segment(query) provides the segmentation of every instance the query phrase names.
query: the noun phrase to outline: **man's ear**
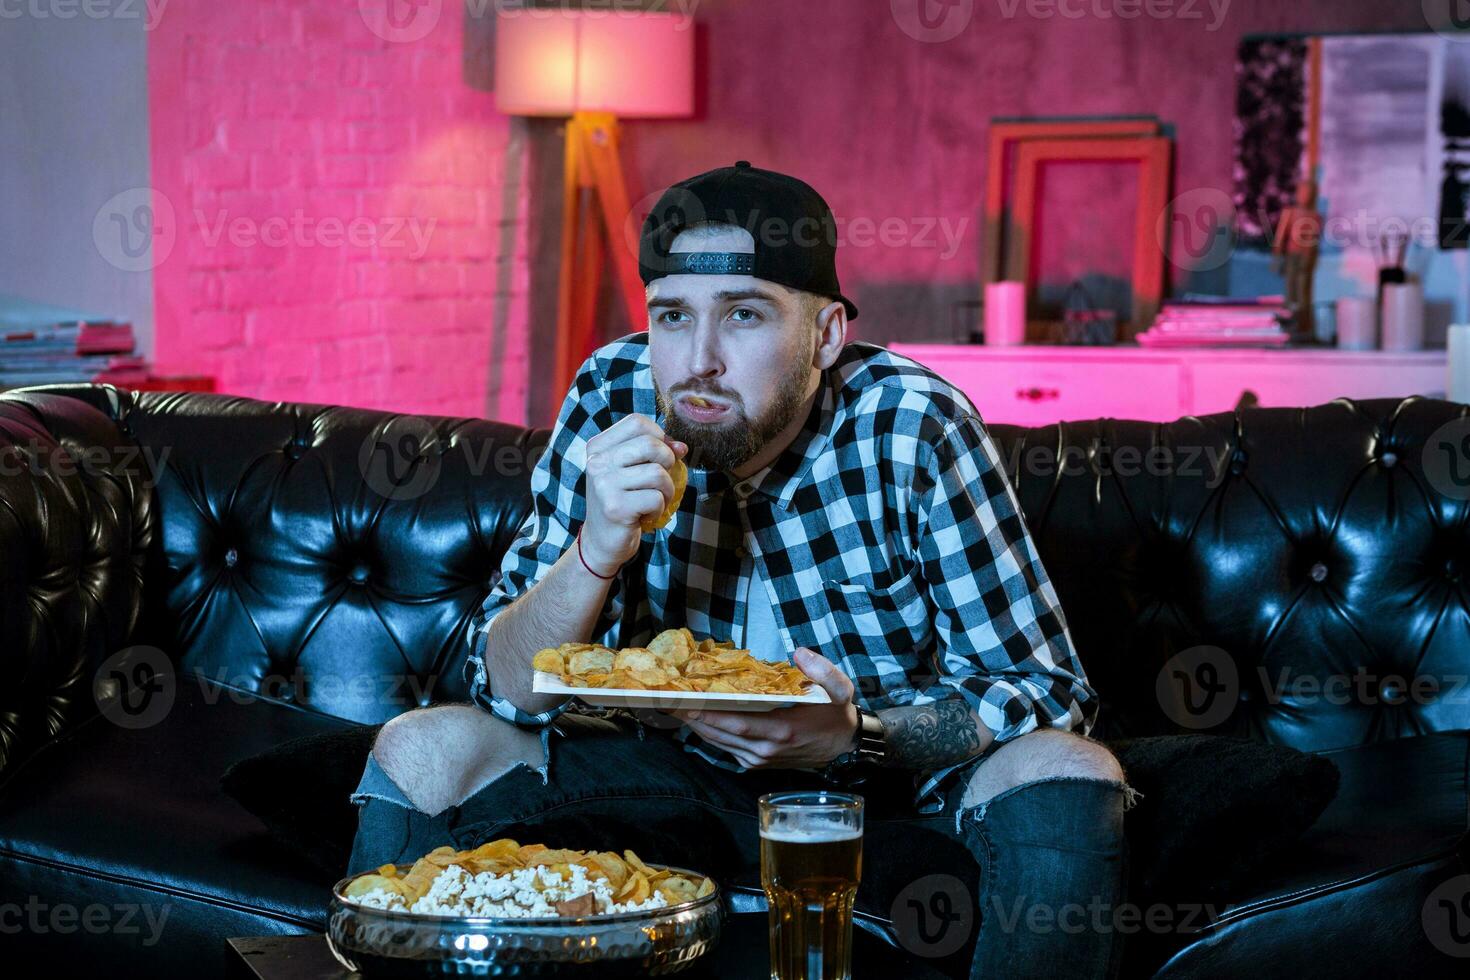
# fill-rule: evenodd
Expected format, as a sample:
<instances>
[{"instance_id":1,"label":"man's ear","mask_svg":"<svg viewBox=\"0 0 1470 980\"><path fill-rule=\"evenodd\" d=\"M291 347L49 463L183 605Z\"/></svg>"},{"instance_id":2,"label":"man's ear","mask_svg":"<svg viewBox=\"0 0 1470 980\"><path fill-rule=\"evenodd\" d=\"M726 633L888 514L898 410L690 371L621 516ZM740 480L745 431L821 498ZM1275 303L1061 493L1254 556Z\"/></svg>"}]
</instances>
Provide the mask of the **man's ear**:
<instances>
[{"instance_id":1,"label":"man's ear","mask_svg":"<svg viewBox=\"0 0 1470 980\"><path fill-rule=\"evenodd\" d=\"M847 321L846 307L839 301L834 301L821 309L817 314L816 321L818 333L817 342L813 355L813 367L823 371L834 364L846 341Z\"/></svg>"}]
</instances>

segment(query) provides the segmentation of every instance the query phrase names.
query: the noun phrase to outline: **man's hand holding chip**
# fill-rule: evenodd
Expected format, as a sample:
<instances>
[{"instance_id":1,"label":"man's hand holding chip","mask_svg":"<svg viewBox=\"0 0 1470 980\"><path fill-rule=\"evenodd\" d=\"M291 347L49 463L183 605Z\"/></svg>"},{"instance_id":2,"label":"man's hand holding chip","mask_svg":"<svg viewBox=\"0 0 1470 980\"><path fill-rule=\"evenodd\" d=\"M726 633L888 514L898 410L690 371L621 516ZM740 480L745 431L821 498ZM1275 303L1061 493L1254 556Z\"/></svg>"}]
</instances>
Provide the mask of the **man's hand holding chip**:
<instances>
[{"instance_id":1,"label":"man's hand holding chip","mask_svg":"<svg viewBox=\"0 0 1470 980\"><path fill-rule=\"evenodd\" d=\"M609 575L637 553L645 525L656 521L677 502L682 490L673 473L689 450L686 444L668 439L656 423L644 415L630 414L588 441L585 467L587 514L581 533L582 556L592 569Z\"/></svg>"},{"instance_id":2,"label":"man's hand holding chip","mask_svg":"<svg viewBox=\"0 0 1470 980\"><path fill-rule=\"evenodd\" d=\"M685 710L670 712L706 741L727 751L745 768L821 768L852 747L858 724L852 680L823 655L803 647L795 651L795 665L830 696L831 704L796 706L759 713L700 710Z\"/></svg>"}]
</instances>

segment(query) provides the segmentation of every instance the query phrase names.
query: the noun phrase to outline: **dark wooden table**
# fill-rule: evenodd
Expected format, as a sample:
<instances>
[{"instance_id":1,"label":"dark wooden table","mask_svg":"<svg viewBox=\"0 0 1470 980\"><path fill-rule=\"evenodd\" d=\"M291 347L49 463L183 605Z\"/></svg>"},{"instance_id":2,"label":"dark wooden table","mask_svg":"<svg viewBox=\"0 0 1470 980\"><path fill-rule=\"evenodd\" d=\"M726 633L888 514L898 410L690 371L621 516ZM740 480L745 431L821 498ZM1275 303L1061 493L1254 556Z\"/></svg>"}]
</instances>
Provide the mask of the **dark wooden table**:
<instances>
[{"instance_id":1,"label":"dark wooden table","mask_svg":"<svg viewBox=\"0 0 1470 980\"><path fill-rule=\"evenodd\" d=\"M231 957L236 980L349 980L359 975L345 970L333 958L323 935L229 939L228 945L235 955ZM770 976L765 915L740 914L727 917L719 947L696 969L677 975L691 980L717 978L753 980ZM853 980L889 980L900 977L910 980L932 980L944 977L925 962L892 947L857 928L854 932Z\"/></svg>"}]
</instances>

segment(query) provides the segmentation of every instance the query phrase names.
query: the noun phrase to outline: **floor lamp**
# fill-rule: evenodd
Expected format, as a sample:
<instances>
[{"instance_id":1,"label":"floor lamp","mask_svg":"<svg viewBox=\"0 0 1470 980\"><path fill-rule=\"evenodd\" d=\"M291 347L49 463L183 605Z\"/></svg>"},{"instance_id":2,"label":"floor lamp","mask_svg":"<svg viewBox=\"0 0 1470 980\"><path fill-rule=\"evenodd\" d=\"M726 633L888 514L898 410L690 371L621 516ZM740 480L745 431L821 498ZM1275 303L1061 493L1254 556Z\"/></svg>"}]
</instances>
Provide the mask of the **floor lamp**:
<instances>
[{"instance_id":1,"label":"floor lamp","mask_svg":"<svg viewBox=\"0 0 1470 980\"><path fill-rule=\"evenodd\" d=\"M630 196L620 160L620 118L668 118L693 114L693 24L674 13L548 9L501 10L497 17L495 86L497 109L510 115L567 116L555 366L559 392L569 388L580 365L597 345L596 303L604 261L609 257L634 330L646 326L644 291L633 252L621 229L630 218Z\"/></svg>"}]
</instances>

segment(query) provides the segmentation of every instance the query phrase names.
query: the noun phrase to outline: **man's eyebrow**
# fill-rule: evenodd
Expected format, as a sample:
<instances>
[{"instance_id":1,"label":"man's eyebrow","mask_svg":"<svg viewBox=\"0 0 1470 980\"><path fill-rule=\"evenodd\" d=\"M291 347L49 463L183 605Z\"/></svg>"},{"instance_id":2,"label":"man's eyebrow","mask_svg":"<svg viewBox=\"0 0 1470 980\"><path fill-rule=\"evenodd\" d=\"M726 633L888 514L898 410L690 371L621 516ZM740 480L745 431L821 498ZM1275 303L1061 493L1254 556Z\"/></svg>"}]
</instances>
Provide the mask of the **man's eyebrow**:
<instances>
[{"instance_id":1,"label":"man's eyebrow","mask_svg":"<svg viewBox=\"0 0 1470 980\"><path fill-rule=\"evenodd\" d=\"M726 302L745 300L761 300L779 306L780 299L771 293L758 289L745 289L743 290L721 291L715 295L716 300Z\"/></svg>"},{"instance_id":2,"label":"man's eyebrow","mask_svg":"<svg viewBox=\"0 0 1470 980\"><path fill-rule=\"evenodd\" d=\"M778 306L780 302L778 297L766 291L758 289L722 290L713 295L716 302L728 302L750 300L759 300ZM660 296L647 301L647 305L650 309L657 308L686 308L691 305L687 299L676 296Z\"/></svg>"}]
</instances>

